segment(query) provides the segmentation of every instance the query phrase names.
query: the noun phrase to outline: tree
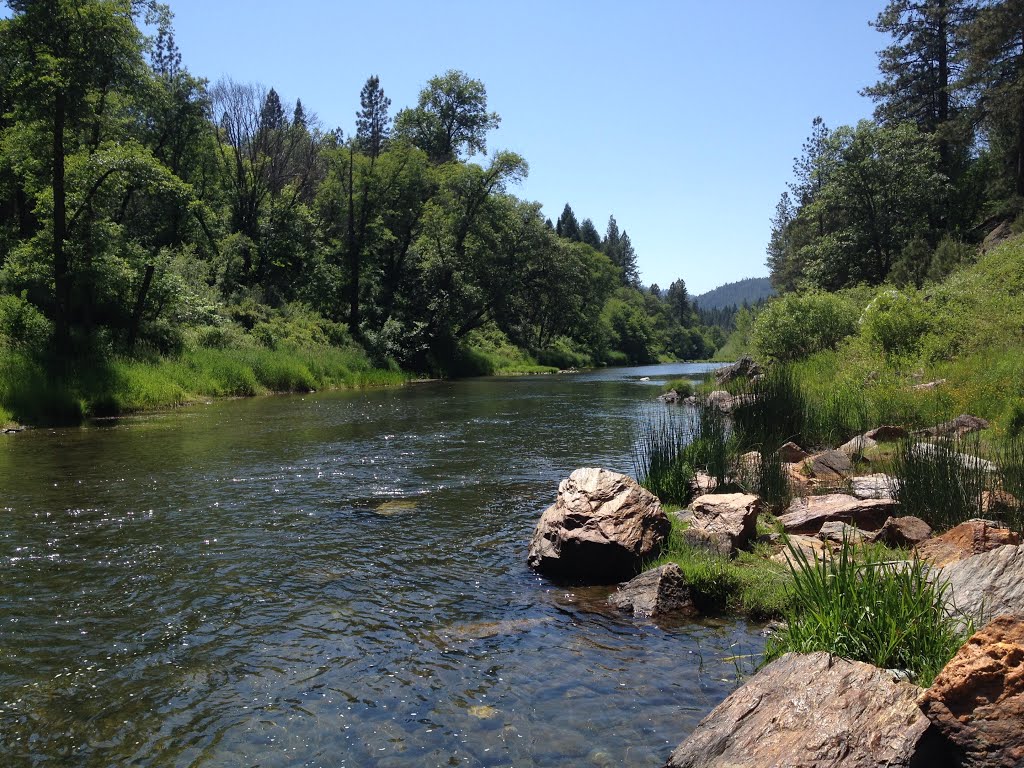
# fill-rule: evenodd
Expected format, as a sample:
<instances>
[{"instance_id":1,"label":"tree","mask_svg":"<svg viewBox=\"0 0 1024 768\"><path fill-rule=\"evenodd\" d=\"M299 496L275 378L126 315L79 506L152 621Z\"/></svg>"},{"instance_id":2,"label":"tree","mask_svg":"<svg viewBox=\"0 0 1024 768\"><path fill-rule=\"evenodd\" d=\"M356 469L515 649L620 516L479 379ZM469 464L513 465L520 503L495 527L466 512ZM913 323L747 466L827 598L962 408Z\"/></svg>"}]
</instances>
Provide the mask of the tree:
<instances>
[{"instance_id":1,"label":"tree","mask_svg":"<svg viewBox=\"0 0 1024 768\"><path fill-rule=\"evenodd\" d=\"M432 78L420 93L417 107L400 111L395 120L395 133L427 152L433 163L443 163L453 161L465 155L471 156L477 153L486 153L486 133L499 126L500 118L496 113L487 111L487 96L484 84L457 70L449 70L443 75Z\"/></svg>"},{"instance_id":2,"label":"tree","mask_svg":"<svg viewBox=\"0 0 1024 768\"><path fill-rule=\"evenodd\" d=\"M691 324L691 315L692 311L686 286L685 281L681 278L672 282L666 294L666 300L669 310L670 316L681 325L688 326Z\"/></svg>"},{"instance_id":3,"label":"tree","mask_svg":"<svg viewBox=\"0 0 1024 768\"><path fill-rule=\"evenodd\" d=\"M12 15L4 26L0 42L0 58L10 70L11 93L15 95L12 112L22 132L18 142L31 147L40 159L23 186L36 200L35 208L46 222L46 232L39 231L37 245L47 241L53 286L52 309L57 349L64 354L71 351L71 323L77 311L83 306L75 297L83 265L74 263L74 253L68 250L69 238L75 237L92 200L112 176L130 171L130 166L114 166L95 177L78 199L69 201L68 161L72 156L98 150L105 137L103 129L112 91L137 89L145 73L142 56L143 42L132 16L132 5L126 0L8 0ZM92 252L87 246L82 255L87 259Z\"/></svg>"},{"instance_id":4,"label":"tree","mask_svg":"<svg viewBox=\"0 0 1024 768\"><path fill-rule=\"evenodd\" d=\"M360 93L361 110L357 113L356 128L356 138L360 149L372 159L376 159L384 148L390 133L390 119L388 113L391 101L380 87L379 78L373 74L365 83Z\"/></svg>"},{"instance_id":5,"label":"tree","mask_svg":"<svg viewBox=\"0 0 1024 768\"><path fill-rule=\"evenodd\" d=\"M560 237L577 242L581 240L580 228L577 222L575 215L567 202L562 213L558 219L555 228L556 234Z\"/></svg>"},{"instance_id":6,"label":"tree","mask_svg":"<svg viewBox=\"0 0 1024 768\"><path fill-rule=\"evenodd\" d=\"M1013 192L1024 196L1024 0L1000 0L988 3L978 11L977 17L968 30L970 45L968 70L964 77L978 93L979 103L985 122L989 141L1006 159L1007 177L1011 180Z\"/></svg>"},{"instance_id":7,"label":"tree","mask_svg":"<svg viewBox=\"0 0 1024 768\"><path fill-rule=\"evenodd\" d=\"M580 232L580 241L599 251L601 247L601 237L590 218L586 218L581 222L579 230Z\"/></svg>"}]
</instances>

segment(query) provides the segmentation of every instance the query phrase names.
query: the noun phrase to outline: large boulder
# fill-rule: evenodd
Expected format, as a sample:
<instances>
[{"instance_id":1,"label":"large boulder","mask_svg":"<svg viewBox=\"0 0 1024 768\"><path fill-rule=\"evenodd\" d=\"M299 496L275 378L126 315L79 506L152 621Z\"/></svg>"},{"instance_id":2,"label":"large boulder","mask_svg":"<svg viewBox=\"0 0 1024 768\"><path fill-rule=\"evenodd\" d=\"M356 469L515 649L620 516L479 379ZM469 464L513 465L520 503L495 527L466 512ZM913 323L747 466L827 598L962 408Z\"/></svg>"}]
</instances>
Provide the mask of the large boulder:
<instances>
[{"instance_id":1,"label":"large boulder","mask_svg":"<svg viewBox=\"0 0 1024 768\"><path fill-rule=\"evenodd\" d=\"M529 548L528 561L530 566L548 575L591 583L612 584L631 578L639 572L644 561L657 556L663 547L670 529L670 523L657 498L631 478L621 474L598 468L580 468L559 484L556 502L543 513L537 525Z\"/></svg>"},{"instance_id":2,"label":"large boulder","mask_svg":"<svg viewBox=\"0 0 1024 768\"><path fill-rule=\"evenodd\" d=\"M879 446L877 441L864 435L859 435L839 447L838 451L845 455L853 461L863 458Z\"/></svg>"},{"instance_id":3,"label":"large boulder","mask_svg":"<svg viewBox=\"0 0 1024 768\"><path fill-rule=\"evenodd\" d=\"M930 722L918 709L916 700L922 689L907 682L898 682L884 671L865 663L842 660L820 652L807 655L787 654L768 665L714 709L671 755L666 768L762 768L770 766L799 766L803 768L907 768L921 759Z\"/></svg>"},{"instance_id":4,"label":"large boulder","mask_svg":"<svg viewBox=\"0 0 1024 768\"><path fill-rule=\"evenodd\" d=\"M942 566L1007 545L1016 545L1021 542L1018 534L994 521L979 519L971 519L925 542L918 547L920 557L937 566Z\"/></svg>"},{"instance_id":5,"label":"large boulder","mask_svg":"<svg viewBox=\"0 0 1024 768\"><path fill-rule=\"evenodd\" d=\"M692 502L691 507L693 514L690 526L685 535L691 543L702 545L706 541L711 543L710 549L729 555L735 554L737 550L746 548L755 535L758 516L763 508L763 503L757 495L739 493L707 494L699 497Z\"/></svg>"},{"instance_id":6,"label":"large boulder","mask_svg":"<svg viewBox=\"0 0 1024 768\"><path fill-rule=\"evenodd\" d=\"M1012 768L1024 765L1024 617L1001 615L971 637L919 698L919 706L938 730L957 750L960 765L981 768L1000 766Z\"/></svg>"},{"instance_id":7,"label":"large boulder","mask_svg":"<svg viewBox=\"0 0 1024 768\"><path fill-rule=\"evenodd\" d=\"M788 566L794 570L802 570L805 564L812 567L819 563L829 562L832 557L832 547L817 536L793 534L780 538L783 544L783 548L771 556L771 560Z\"/></svg>"},{"instance_id":8,"label":"large boulder","mask_svg":"<svg viewBox=\"0 0 1024 768\"><path fill-rule=\"evenodd\" d=\"M692 616L697 613L692 597L691 590L678 564L670 563L665 565L646 571L623 585L609 597L609 603L618 608L630 611L639 616L650 617L662 617L670 615Z\"/></svg>"},{"instance_id":9,"label":"large boulder","mask_svg":"<svg viewBox=\"0 0 1024 768\"><path fill-rule=\"evenodd\" d=\"M916 548L932 537L932 529L925 521L917 517L906 515L908 516L892 517L888 518L876 536L875 541L885 544L890 547L908 549Z\"/></svg>"},{"instance_id":10,"label":"large boulder","mask_svg":"<svg viewBox=\"0 0 1024 768\"><path fill-rule=\"evenodd\" d=\"M962 615L974 620L1006 613L1024 616L1024 545L1012 546L1002 546L985 553L969 557L933 571L933 577L938 583L947 585L946 600L949 611L956 615Z\"/></svg>"},{"instance_id":11,"label":"large boulder","mask_svg":"<svg viewBox=\"0 0 1024 768\"><path fill-rule=\"evenodd\" d=\"M840 521L855 525L862 530L877 531L896 509L896 504L893 500L879 499L860 499L847 494L830 494L819 496L812 496L794 499L786 513L778 517L786 533L817 534L826 521Z\"/></svg>"},{"instance_id":12,"label":"large boulder","mask_svg":"<svg viewBox=\"0 0 1024 768\"><path fill-rule=\"evenodd\" d=\"M779 459L785 463L797 463L806 459L810 454L805 451L798 445L792 441L788 441L781 446L778 450Z\"/></svg>"}]
</instances>

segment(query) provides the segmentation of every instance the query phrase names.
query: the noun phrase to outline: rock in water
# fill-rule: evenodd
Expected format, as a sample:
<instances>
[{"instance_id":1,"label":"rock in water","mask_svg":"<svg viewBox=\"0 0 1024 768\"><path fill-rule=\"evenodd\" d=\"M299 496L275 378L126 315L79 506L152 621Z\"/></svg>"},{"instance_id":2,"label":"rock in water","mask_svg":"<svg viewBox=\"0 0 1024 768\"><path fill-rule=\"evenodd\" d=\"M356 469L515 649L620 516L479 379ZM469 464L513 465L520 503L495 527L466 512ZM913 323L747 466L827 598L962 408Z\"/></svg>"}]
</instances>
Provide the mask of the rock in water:
<instances>
[{"instance_id":1,"label":"rock in water","mask_svg":"<svg viewBox=\"0 0 1024 768\"><path fill-rule=\"evenodd\" d=\"M789 653L771 663L714 709L672 754L665 768L765 768L769 766L799 766L803 768L876 768L884 766L908 768L918 756L919 745L930 724L915 703L922 689L906 682L895 682L889 674L871 665L834 658L823 652L804 655Z\"/></svg>"},{"instance_id":2,"label":"rock in water","mask_svg":"<svg viewBox=\"0 0 1024 768\"><path fill-rule=\"evenodd\" d=\"M609 603L618 608L631 611L638 616L657 617L674 614L683 615L694 615L696 611L689 586L679 566L673 562L660 567L646 571L623 585L609 597Z\"/></svg>"},{"instance_id":3,"label":"rock in water","mask_svg":"<svg viewBox=\"0 0 1024 768\"><path fill-rule=\"evenodd\" d=\"M597 584L612 584L632 578L640 571L643 562L657 556L663 547L670 529L670 523L657 498L631 478L621 474L598 468L579 468L560 483L555 504L545 511L537 525L529 549L528 564L546 575Z\"/></svg>"},{"instance_id":4,"label":"rock in water","mask_svg":"<svg viewBox=\"0 0 1024 768\"><path fill-rule=\"evenodd\" d=\"M918 704L941 734L958 749L962 766L1004 766L1008 768L1024 765L1024 618L1003 614L973 635L936 678L931 687L921 695Z\"/></svg>"}]
</instances>

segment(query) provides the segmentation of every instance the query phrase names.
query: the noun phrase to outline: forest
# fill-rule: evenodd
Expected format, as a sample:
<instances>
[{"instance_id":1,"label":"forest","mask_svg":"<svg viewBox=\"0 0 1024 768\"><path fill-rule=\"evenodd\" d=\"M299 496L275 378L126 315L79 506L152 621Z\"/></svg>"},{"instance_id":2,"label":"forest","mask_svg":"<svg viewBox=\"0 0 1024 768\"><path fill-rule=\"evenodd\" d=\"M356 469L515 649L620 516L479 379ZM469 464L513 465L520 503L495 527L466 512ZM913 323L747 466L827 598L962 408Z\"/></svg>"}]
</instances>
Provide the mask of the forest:
<instances>
[{"instance_id":1,"label":"forest","mask_svg":"<svg viewBox=\"0 0 1024 768\"><path fill-rule=\"evenodd\" d=\"M81 390L81 370L105 366L123 370L185 358L192 369L221 365L215 350L302 351L341 349L380 369L432 375L466 375L709 357L721 335L701 327L681 278L665 289L641 286L629 234L610 216L602 235L590 219L578 220L568 203L555 223L543 216L541 203L517 198L513 190L529 171L527 160L511 151L488 151L488 137L502 121L488 106L485 84L458 70L430 77L415 104L394 111L379 78L371 74L353 101L353 128L325 127L297 94L293 102L269 86L227 78L211 83L189 71L175 43L172 9L152 0L8 0L8 16L0 20L0 404L17 412L16 379L65 380ZM83 414L97 410L96 397L78 392ZM221 382L211 394L234 393L232 382ZM261 381L266 389L290 388L288 381ZM166 386L204 389L179 377ZM133 407L106 401L106 411ZM301 374L299 388L313 388Z\"/></svg>"},{"instance_id":2,"label":"forest","mask_svg":"<svg viewBox=\"0 0 1024 768\"><path fill-rule=\"evenodd\" d=\"M817 117L793 167L793 179L776 207L767 253L772 282L778 291L817 289L831 290L888 283L916 288L940 280L975 257L976 247L998 222L1016 220L1024 206L1024 3L1014 0L893 0L872 23L888 42L879 54L879 80L861 91L875 103L874 116L853 126L830 127Z\"/></svg>"}]
</instances>

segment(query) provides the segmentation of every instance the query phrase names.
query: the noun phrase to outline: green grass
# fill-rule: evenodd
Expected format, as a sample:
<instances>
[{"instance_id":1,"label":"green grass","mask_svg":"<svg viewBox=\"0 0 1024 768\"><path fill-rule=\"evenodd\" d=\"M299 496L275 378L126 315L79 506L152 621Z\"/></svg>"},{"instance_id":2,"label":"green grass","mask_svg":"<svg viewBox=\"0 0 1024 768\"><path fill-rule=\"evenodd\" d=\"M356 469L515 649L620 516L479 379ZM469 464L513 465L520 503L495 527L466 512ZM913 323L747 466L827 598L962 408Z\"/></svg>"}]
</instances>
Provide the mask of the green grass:
<instances>
[{"instance_id":1,"label":"green grass","mask_svg":"<svg viewBox=\"0 0 1024 768\"><path fill-rule=\"evenodd\" d=\"M791 578L788 568L753 554L742 552L734 559L724 558L687 544L682 535L684 526L671 514L672 527L667 545L660 558L649 566L654 567L674 562L679 566L692 590L695 603L703 614L740 613L759 620L782 617L786 612L791 598L788 588Z\"/></svg>"},{"instance_id":2,"label":"green grass","mask_svg":"<svg viewBox=\"0 0 1024 768\"><path fill-rule=\"evenodd\" d=\"M793 547L790 551L795 563L792 569L791 597L784 630L770 638L766 650L765 662L771 661L787 652L807 653L821 651L845 658L867 662L879 667L907 670L921 686L927 686L974 630L947 616L943 608L944 587L929 583L924 565L916 559L896 568L874 549L858 547L846 540L838 554L829 561L810 563L804 555Z\"/></svg>"},{"instance_id":3,"label":"green grass","mask_svg":"<svg viewBox=\"0 0 1024 768\"><path fill-rule=\"evenodd\" d=\"M674 389L678 393L680 397L688 397L692 395L694 388L692 379L686 378L680 378L671 380L665 383L662 388L663 393Z\"/></svg>"},{"instance_id":4,"label":"green grass","mask_svg":"<svg viewBox=\"0 0 1024 768\"><path fill-rule=\"evenodd\" d=\"M26 355L0 351L0 405L10 421L36 425L77 424L87 417L116 415L177 406L204 398L251 396L276 392L306 392L315 390L399 385L408 378L398 370L374 368L360 349L328 347L303 349L275 348L210 349L201 347L184 351L180 356L143 360L119 358L84 361L57 376L47 370L42 363Z\"/></svg>"}]
</instances>

